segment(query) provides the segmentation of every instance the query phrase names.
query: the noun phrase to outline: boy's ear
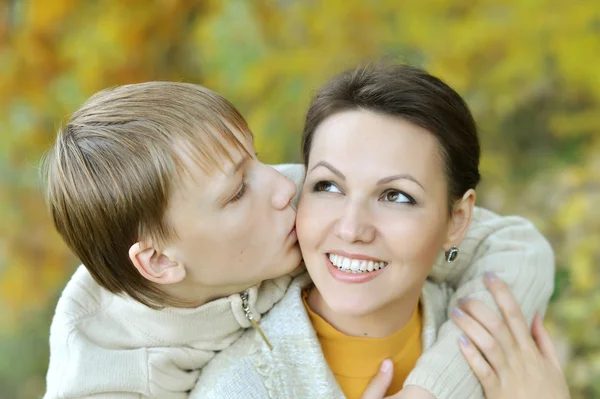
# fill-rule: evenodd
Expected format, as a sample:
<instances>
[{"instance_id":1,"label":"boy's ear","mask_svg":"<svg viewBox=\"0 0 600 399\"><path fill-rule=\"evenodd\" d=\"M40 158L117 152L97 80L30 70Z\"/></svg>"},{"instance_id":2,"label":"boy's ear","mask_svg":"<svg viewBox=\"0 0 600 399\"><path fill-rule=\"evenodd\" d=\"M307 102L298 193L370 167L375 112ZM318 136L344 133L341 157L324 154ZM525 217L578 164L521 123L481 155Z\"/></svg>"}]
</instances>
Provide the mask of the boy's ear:
<instances>
[{"instance_id":1,"label":"boy's ear","mask_svg":"<svg viewBox=\"0 0 600 399\"><path fill-rule=\"evenodd\" d=\"M172 284L181 282L186 276L186 271L184 265L174 259L170 259L166 254L160 252L151 246L145 245L138 241L129 248L129 257L133 264L141 275L145 278L157 284Z\"/></svg>"},{"instance_id":2,"label":"boy's ear","mask_svg":"<svg viewBox=\"0 0 600 399\"><path fill-rule=\"evenodd\" d=\"M449 251L454 246L458 247L466 235L470 226L476 197L476 193L473 189L469 189L458 202L454 205L449 226L447 237L443 247L444 251Z\"/></svg>"}]
</instances>

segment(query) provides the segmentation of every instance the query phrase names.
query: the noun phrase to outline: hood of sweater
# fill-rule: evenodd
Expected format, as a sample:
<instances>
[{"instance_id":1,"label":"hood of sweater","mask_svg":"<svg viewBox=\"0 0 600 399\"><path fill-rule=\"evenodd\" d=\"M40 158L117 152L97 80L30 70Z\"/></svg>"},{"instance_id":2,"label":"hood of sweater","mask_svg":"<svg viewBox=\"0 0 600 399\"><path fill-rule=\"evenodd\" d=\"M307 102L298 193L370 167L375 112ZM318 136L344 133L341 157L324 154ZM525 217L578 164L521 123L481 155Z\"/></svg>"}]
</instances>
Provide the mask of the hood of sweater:
<instances>
[{"instance_id":1,"label":"hood of sweater","mask_svg":"<svg viewBox=\"0 0 600 399\"><path fill-rule=\"evenodd\" d=\"M152 309L138 302L126 295L114 295L98 285L84 266L80 266L63 292L57 307L57 316L67 317L71 323L76 324L83 330L91 341L102 342L104 346L116 346L123 349L130 348L183 345L208 350L217 350L226 347L239 337L241 330L252 325L245 312L240 292L207 303L195 308L184 308L168 307L160 309ZM252 315L257 321L283 297L295 273L263 282L246 290L248 297L247 304Z\"/></svg>"}]
</instances>

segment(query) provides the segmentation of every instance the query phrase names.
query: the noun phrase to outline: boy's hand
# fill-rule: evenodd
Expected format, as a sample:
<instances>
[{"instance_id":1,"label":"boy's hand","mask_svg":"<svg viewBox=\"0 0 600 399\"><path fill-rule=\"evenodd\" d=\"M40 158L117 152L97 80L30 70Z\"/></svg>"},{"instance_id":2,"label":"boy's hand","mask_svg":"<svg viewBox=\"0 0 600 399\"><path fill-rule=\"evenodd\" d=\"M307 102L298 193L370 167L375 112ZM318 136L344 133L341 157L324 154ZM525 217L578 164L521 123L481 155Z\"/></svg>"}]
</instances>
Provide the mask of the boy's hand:
<instances>
[{"instance_id":1,"label":"boy's hand","mask_svg":"<svg viewBox=\"0 0 600 399\"><path fill-rule=\"evenodd\" d=\"M388 358L382 362L381 367L377 375L370 382L362 396L361 399L436 399L431 393L417 386L407 386L395 395L386 397L384 396L393 377L393 364Z\"/></svg>"},{"instance_id":2,"label":"boy's hand","mask_svg":"<svg viewBox=\"0 0 600 399\"><path fill-rule=\"evenodd\" d=\"M531 332L515 299L506 284L491 273L486 277L485 283L492 294L501 312L502 318L478 300L464 300L460 308L454 311L453 320L465 333L468 338L462 336L460 347L475 375L479 378L487 399L525 399L534 397L558 399L569 398L568 386L559 364L554 346L548 333L543 326L539 313L534 320Z\"/></svg>"}]
</instances>

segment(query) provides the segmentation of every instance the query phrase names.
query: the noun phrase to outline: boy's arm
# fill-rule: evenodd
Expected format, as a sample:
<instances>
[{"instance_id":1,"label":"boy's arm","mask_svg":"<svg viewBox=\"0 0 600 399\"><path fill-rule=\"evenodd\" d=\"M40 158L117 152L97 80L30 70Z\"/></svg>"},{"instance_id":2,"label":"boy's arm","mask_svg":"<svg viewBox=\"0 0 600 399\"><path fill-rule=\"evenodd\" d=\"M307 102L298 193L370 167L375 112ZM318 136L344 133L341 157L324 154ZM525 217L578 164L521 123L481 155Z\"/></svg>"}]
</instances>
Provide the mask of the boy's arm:
<instances>
[{"instance_id":1,"label":"boy's arm","mask_svg":"<svg viewBox=\"0 0 600 399\"><path fill-rule=\"evenodd\" d=\"M493 272L509 285L525 316L530 324L536 312L544 313L554 287L554 257L550 245L534 226L528 221L519 217L501 217L483 209L476 207L471 227L465 239L459 248L459 255L455 262L447 263L441 255L433 268L430 278L435 282L444 282L456 290L449 300L448 311L449 318L459 299L465 297L477 298L492 308L497 310L494 300L487 290L483 282L484 272ZM439 330L437 339L433 346L423 353L416 366L405 382L404 386L415 386L430 392L438 399L473 398L483 398L481 387L460 351L458 342L461 331L450 319L444 323Z\"/></svg>"},{"instance_id":2,"label":"boy's arm","mask_svg":"<svg viewBox=\"0 0 600 399\"><path fill-rule=\"evenodd\" d=\"M134 347L130 344L132 337L131 332L121 325L111 322L111 318L99 312L106 307L114 306L115 295L109 306L99 300L98 289L88 272L81 266L71 279L58 302L50 330L50 360L47 374L45 399L62 399L90 397L97 398L149 398L182 399L187 398L187 392L193 388L202 367L215 355L212 351L194 351L186 347Z\"/></svg>"},{"instance_id":3,"label":"boy's arm","mask_svg":"<svg viewBox=\"0 0 600 399\"><path fill-rule=\"evenodd\" d=\"M184 348L140 348L130 349L104 348L90 341L81 332L73 330L69 332L54 323L50 341L51 351L50 365L47 375L47 390L43 399L91 398L106 399L118 398L127 399L149 398L184 399L188 397L187 392L193 388L200 372L190 359L198 358L197 354L190 353ZM212 355L207 355L206 363ZM105 334L112 334L110 330ZM64 331L65 335L59 334Z\"/></svg>"}]
</instances>

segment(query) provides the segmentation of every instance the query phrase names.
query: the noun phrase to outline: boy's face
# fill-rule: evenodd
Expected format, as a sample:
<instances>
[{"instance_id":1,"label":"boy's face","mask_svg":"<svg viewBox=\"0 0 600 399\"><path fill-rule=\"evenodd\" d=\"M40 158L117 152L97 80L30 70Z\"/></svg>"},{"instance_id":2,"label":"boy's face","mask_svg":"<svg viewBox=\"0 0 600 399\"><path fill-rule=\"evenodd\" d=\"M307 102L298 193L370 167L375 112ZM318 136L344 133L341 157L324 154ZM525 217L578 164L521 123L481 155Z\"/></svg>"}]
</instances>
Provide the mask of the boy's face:
<instances>
[{"instance_id":1,"label":"boy's face","mask_svg":"<svg viewBox=\"0 0 600 399\"><path fill-rule=\"evenodd\" d=\"M296 193L295 184L270 166L263 164L254 157L233 149L231 153L234 162L226 161L222 171L217 170L209 174L194 164L190 158L182 157L191 172L183 176L170 201L166 217L168 222L175 230L177 237L164 251L172 259L185 265L186 276L178 293L188 296L193 295L190 291L201 290L212 299L238 292L263 280L282 276L297 267L301 259L295 231L296 212L290 201ZM253 143L249 140L241 140L250 154L254 154Z\"/></svg>"}]
</instances>

